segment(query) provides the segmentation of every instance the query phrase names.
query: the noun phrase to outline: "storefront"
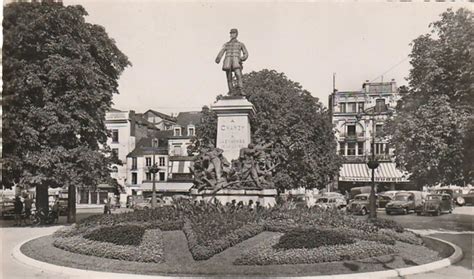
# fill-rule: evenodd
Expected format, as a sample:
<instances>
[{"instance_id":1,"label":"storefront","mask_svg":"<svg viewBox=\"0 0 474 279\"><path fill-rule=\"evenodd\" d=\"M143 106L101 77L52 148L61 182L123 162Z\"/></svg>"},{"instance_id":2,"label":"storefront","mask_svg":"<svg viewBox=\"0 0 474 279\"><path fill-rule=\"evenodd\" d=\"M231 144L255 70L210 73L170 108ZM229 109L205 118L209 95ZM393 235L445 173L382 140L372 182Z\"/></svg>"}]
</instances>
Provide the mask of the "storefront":
<instances>
[{"instance_id":1,"label":"storefront","mask_svg":"<svg viewBox=\"0 0 474 279\"><path fill-rule=\"evenodd\" d=\"M109 197L114 195L116 190L115 187L108 184L100 184L95 188L97 189L77 189L77 193L76 197L77 203L82 204L104 204L105 202Z\"/></svg>"},{"instance_id":2,"label":"storefront","mask_svg":"<svg viewBox=\"0 0 474 279\"><path fill-rule=\"evenodd\" d=\"M375 172L374 178L378 191L399 190L405 190L414 189L415 186L408 180L409 174L396 168L396 164L392 162L381 162ZM372 177L372 170L368 168L367 163L344 163L339 173L338 184L338 188L342 193L354 187L369 186L371 185Z\"/></svg>"}]
</instances>

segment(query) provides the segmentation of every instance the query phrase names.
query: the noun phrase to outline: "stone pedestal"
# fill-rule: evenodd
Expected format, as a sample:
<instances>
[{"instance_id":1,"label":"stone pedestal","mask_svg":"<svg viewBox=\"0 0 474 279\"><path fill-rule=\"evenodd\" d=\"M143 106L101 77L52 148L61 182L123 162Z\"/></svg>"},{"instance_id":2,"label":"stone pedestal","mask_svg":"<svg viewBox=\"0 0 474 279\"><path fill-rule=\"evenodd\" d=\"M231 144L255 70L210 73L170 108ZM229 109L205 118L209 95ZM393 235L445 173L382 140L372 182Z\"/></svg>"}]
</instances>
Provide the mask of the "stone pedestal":
<instances>
[{"instance_id":1,"label":"stone pedestal","mask_svg":"<svg viewBox=\"0 0 474 279\"><path fill-rule=\"evenodd\" d=\"M277 189L248 189L244 190L232 189L223 189L212 195L212 190L204 190L198 193L197 189L192 189L190 194L193 199L197 201L201 201L212 202L214 198L224 205L227 203L231 203L234 199L236 204L242 201L245 205L249 205L249 201L253 201L253 206L258 202L261 206L268 207L274 206L276 203Z\"/></svg>"},{"instance_id":2,"label":"stone pedestal","mask_svg":"<svg viewBox=\"0 0 474 279\"><path fill-rule=\"evenodd\" d=\"M211 106L211 109L216 112L218 118L216 147L220 148L224 151L223 156L230 161L234 159L238 159L239 155L240 149L248 146L251 141L251 129L249 117L253 117L255 114L255 109L252 103L251 103L244 97L225 97L218 101Z\"/></svg>"}]
</instances>

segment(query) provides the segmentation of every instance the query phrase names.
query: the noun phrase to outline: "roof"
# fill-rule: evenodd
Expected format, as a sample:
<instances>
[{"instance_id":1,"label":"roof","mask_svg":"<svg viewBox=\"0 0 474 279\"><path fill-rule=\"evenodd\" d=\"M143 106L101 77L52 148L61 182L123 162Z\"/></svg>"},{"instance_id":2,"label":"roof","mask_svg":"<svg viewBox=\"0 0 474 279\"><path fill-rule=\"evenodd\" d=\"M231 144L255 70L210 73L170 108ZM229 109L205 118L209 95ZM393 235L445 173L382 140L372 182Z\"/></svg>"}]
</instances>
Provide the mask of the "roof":
<instances>
[{"instance_id":1,"label":"roof","mask_svg":"<svg viewBox=\"0 0 474 279\"><path fill-rule=\"evenodd\" d=\"M150 155L154 152L158 155L168 155L168 137L173 131L155 131L152 136L140 139L136 145L135 149L126 156L129 157L139 157L145 155ZM158 139L158 147L154 150L152 148L152 139Z\"/></svg>"},{"instance_id":2,"label":"roof","mask_svg":"<svg viewBox=\"0 0 474 279\"><path fill-rule=\"evenodd\" d=\"M202 122L202 113L198 111L191 111L189 112L180 112L177 117L176 121L178 125L185 127L190 124L192 125L196 125Z\"/></svg>"},{"instance_id":3,"label":"roof","mask_svg":"<svg viewBox=\"0 0 474 279\"><path fill-rule=\"evenodd\" d=\"M176 122L176 120L175 118L171 116L154 110L150 109L148 110L144 113L143 114L143 115L149 113L149 112L164 119L172 122Z\"/></svg>"},{"instance_id":4,"label":"roof","mask_svg":"<svg viewBox=\"0 0 474 279\"><path fill-rule=\"evenodd\" d=\"M111 109L107 111L110 112L122 112L124 111L113 108L109 108Z\"/></svg>"},{"instance_id":5,"label":"roof","mask_svg":"<svg viewBox=\"0 0 474 279\"><path fill-rule=\"evenodd\" d=\"M139 115L135 115L134 117L134 121L138 124L140 124L146 126L150 129L157 129L153 124L141 116Z\"/></svg>"}]
</instances>

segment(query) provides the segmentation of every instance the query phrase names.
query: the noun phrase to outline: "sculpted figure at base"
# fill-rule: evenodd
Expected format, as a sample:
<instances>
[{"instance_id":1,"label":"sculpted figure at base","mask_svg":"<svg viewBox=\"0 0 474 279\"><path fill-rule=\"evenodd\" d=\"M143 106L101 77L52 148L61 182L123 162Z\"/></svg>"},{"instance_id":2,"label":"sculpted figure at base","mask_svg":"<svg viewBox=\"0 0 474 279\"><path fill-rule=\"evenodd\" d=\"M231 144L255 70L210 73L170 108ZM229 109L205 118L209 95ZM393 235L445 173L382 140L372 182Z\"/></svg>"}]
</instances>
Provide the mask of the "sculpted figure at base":
<instances>
[{"instance_id":1,"label":"sculpted figure at base","mask_svg":"<svg viewBox=\"0 0 474 279\"><path fill-rule=\"evenodd\" d=\"M242 86L243 88L242 77L243 62L248 58L248 52L244 44L237 40L238 30L234 28L230 30L230 36L231 40L223 45L215 60L216 63L219 64L225 52L225 57L223 63L222 69L226 72L226 76L228 85L229 93L237 91L237 94L242 95ZM233 71L237 80L237 86L236 91L233 85L233 78L232 73Z\"/></svg>"},{"instance_id":2,"label":"sculpted figure at base","mask_svg":"<svg viewBox=\"0 0 474 279\"><path fill-rule=\"evenodd\" d=\"M273 170L277 167L276 158L273 152L270 153L265 151L273 144L257 145L250 143L248 147L240 149L240 155L238 160L233 160L231 165L223 155L222 149L216 148L212 145L208 145L202 148L201 154L195 161L191 169L194 176L194 184L198 191L209 189L215 193L221 189L230 187L235 189L256 188L260 189L269 188L275 188L272 179Z\"/></svg>"}]
</instances>

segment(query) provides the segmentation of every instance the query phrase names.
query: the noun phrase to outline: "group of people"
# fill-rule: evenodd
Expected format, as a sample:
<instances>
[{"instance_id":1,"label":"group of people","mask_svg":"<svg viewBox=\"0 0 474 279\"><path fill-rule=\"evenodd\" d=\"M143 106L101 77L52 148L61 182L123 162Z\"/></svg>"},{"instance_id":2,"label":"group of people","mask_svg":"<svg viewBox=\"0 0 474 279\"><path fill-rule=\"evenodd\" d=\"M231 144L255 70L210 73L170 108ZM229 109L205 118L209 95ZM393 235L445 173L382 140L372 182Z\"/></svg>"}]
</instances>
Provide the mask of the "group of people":
<instances>
[{"instance_id":1,"label":"group of people","mask_svg":"<svg viewBox=\"0 0 474 279\"><path fill-rule=\"evenodd\" d=\"M31 225L32 210L34 202L33 198L28 194L24 194L22 199L21 195L16 195L13 202L14 206L14 216L15 222L14 226ZM55 216L54 217L56 224L59 220L59 198L56 198L51 208L51 216Z\"/></svg>"},{"instance_id":2,"label":"group of people","mask_svg":"<svg viewBox=\"0 0 474 279\"><path fill-rule=\"evenodd\" d=\"M30 220L31 212L32 211L33 199L28 195L30 194L26 194L23 199L23 202L22 200L20 196L21 195L16 195L14 201L14 210L15 226L21 226L23 220L25 225L29 224Z\"/></svg>"}]
</instances>

